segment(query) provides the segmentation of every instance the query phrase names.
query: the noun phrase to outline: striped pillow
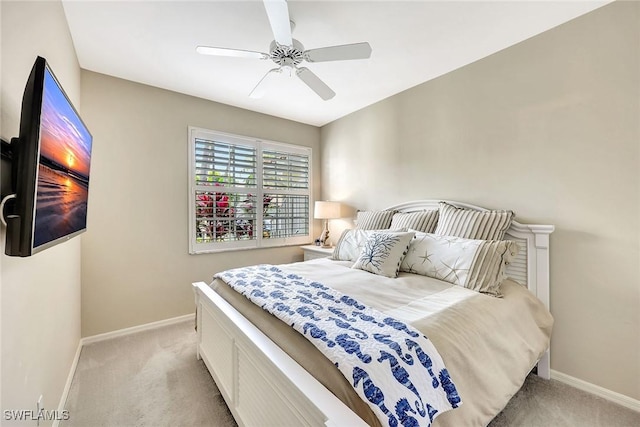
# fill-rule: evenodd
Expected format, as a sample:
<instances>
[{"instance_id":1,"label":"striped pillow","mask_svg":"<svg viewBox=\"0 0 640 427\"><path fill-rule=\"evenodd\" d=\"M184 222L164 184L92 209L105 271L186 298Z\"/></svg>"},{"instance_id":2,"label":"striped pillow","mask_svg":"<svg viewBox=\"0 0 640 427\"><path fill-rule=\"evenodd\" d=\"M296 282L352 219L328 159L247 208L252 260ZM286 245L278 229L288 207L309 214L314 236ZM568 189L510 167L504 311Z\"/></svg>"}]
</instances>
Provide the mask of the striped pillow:
<instances>
[{"instance_id":1,"label":"striped pillow","mask_svg":"<svg viewBox=\"0 0 640 427\"><path fill-rule=\"evenodd\" d=\"M506 276L505 268L517 254L519 247L515 241L493 241L475 240L449 236L442 236L426 233L417 233L408 250L399 270L434 278L479 292L500 297L499 286Z\"/></svg>"},{"instance_id":2,"label":"striped pillow","mask_svg":"<svg viewBox=\"0 0 640 427\"><path fill-rule=\"evenodd\" d=\"M427 233L433 233L436 227L438 220L438 210L433 210L405 213L396 213L393 215L390 227L392 229L410 229Z\"/></svg>"},{"instance_id":3,"label":"striped pillow","mask_svg":"<svg viewBox=\"0 0 640 427\"><path fill-rule=\"evenodd\" d=\"M465 287L480 292L500 297L501 296L499 287L503 280L507 277L505 271L507 266L517 254L519 250L517 242L506 240L499 241L483 241L476 253L471 269L468 280Z\"/></svg>"},{"instance_id":4,"label":"striped pillow","mask_svg":"<svg viewBox=\"0 0 640 427\"><path fill-rule=\"evenodd\" d=\"M387 210L383 211L357 211L356 228L363 230L378 230L389 229L393 215L396 211Z\"/></svg>"},{"instance_id":5,"label":"striped pillow","mask_svg":"<svg viewBox=\"0 0 640 427\"><path fill-rule=\"evenodd\" d=\"M512 222L515 215L513 211L507 210L478 211L471 209L459 208L444 202L440 202L438 223L436 228L434 234L440 235L453 236L470 239L489 240L501 240Z\"/></svg>"}]
</instances>

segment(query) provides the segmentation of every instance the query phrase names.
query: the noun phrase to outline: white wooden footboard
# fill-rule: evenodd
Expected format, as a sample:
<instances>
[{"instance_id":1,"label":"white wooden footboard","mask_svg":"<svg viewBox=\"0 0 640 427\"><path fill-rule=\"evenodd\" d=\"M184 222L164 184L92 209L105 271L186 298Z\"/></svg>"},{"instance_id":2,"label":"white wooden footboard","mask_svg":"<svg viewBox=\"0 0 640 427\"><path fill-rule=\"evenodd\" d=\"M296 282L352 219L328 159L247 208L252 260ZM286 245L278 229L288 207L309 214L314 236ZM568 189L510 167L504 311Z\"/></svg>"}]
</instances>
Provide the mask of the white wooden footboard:
<instances>
[{"instance_id":1,"label":"white wooden footboard","mask_svg":"<svg viewBox=\"0 0 640 427\"><path fill-rule=\"evenodd\" d=\"M198 357L202 359L210 372L239 426L366 426L365 422L360 418L235 309L203 282L193 283L197 310Z\"/></svg>"}]
</instances>

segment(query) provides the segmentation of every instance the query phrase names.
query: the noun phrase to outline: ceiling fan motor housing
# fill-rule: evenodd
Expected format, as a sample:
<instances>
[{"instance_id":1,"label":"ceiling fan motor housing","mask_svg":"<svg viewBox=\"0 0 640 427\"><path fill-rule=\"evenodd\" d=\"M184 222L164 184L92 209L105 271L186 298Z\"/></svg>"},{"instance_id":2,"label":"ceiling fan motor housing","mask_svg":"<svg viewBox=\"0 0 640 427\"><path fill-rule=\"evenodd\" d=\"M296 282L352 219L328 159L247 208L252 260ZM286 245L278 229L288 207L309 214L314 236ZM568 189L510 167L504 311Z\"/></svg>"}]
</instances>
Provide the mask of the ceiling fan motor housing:
<instances>
[{"instance_id":1,"label":"ceiling fan motor housing","mask_svg":"<svg viewBox=\"0 0 640 427\"><path fill-rule=\"evenodd\" d=\"M273 61L275 63L280 66L285 66L294 67L300 64L304 59L304 47L298 40L292 39L292 46L279 45L276 41L272 41L270 47L270 57Z\"/></svg>"}]
</instances>

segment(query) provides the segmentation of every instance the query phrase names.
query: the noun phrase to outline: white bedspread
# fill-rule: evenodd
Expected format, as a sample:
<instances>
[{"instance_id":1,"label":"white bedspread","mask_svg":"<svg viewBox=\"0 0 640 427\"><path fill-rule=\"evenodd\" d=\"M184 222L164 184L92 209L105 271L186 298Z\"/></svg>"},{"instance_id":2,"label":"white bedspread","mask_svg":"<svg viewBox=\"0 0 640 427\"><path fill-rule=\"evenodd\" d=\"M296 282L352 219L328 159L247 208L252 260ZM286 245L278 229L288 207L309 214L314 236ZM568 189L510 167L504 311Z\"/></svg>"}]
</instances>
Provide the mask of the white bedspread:
<instances>
[{"instance_id":1,"label":"white bedspread","mask_svg":"<svg viewBox=\"0 0 640 427\"><path fill-rule=\"evenodd\" d=\"M286 270L327 285L341 292L351 296L383 313L409 323L422 319L441 311L464 300L478 295L477 292L462 287L449 284L436 279L409 273L402 273L396 278L390 278L365 272L361 270L348 268L353 264L347 261L334 261L324 258L300 263L286 265Z\"/></svg>"}]
</instances>

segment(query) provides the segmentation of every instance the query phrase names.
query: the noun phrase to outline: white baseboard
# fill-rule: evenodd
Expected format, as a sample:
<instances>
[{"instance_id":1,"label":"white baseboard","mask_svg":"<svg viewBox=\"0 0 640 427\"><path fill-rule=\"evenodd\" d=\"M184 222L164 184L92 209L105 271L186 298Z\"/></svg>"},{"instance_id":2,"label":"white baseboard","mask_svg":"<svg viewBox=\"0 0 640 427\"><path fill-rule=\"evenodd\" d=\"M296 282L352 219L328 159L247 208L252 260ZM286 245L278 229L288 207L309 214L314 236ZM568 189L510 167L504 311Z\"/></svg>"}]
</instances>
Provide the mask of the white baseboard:
<instances>
[{"instance_id":1,"label":"white baseboard","mask_svg":"<svg viewBox=\"0 0 640 427\"><path fill-rule=\"evenodd\" d=\"M186 321L190 319L195 319L195 313L185 315L163 320L145 324L104 333L82 338L81 341L82 345L89 344L114 338L124 336L143 331L155 329L161 327L179 323Z\"/></svg>"},{"instance_id":2,"label":"white baseboard","mask_svg":"<svg viewBox=\"0 0 640 427\"><path fill-rule=\"evenodd\" d=\"M627 396L593 384L554 370L551 370L551 378L571 386L589 393L603 398L607 400L636 411L640 413L640 401Z\"/></svg>"},{"instance_id":3,"label":"white baseboard","mask_svg":"<svg viewBox=\"0 0 640 427\"><path fill-rule=\"evenodd\" d=\"M73 378L75 374L82 348L82 339L80 339L67 379L59 402L58 409L58 413L61 414L65 407L67 399L69 393ZM56 417L51 427L58 427L60 422L61 421Z\"/></svg>"},{"instance_id":4,"label":"white baseboard","mask_svg":"<svg viewBox=\"0 0 640 427\"><path fill-rule=\"evenodd\" d=\"M70 389L77 367L82 349L84 345L114 338L124 336L143 331L146 331L183 322L194 319L195 313L185 315L159 321L118 330L110 332L87 337L80 339L76 353L74 357L58 407L59 414L64 410ZM51 427L58 427L60 422L57 418L53 423Z\"/></svg>"}]
</instances>

